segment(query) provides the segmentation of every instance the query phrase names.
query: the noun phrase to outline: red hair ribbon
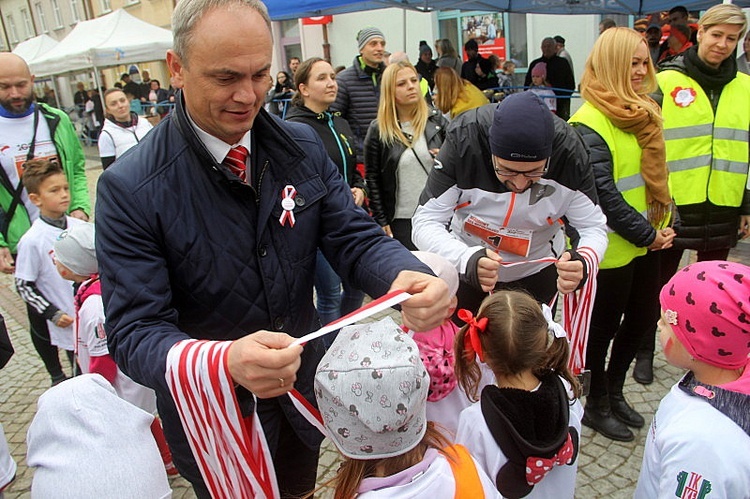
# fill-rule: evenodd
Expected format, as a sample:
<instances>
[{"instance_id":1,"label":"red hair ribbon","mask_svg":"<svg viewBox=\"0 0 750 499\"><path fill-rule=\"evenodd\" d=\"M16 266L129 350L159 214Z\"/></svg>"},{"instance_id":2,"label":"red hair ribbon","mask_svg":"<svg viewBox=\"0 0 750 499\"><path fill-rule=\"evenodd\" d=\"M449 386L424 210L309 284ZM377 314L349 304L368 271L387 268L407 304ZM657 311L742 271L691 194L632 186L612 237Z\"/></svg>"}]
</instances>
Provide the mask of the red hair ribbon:
<instances>
[{"instance_id":1,"label":"red hair ribbon","mask_svg":"<svg viewBox=\"0 0 750 499\"><path fill-rule=\"evenodd\" d=\"M532 456L527 457L526 470L526 478L528 485L534 485L541 481L548 472L555 466L560 466L568 464L573 457L574 450L571 436L569 432L566 441L556 454L550 458L544 458Z\"/></svg>"},{"instance_id":2,"label":"red hair ribbon","mask_svg":"<svg viewBox=\"0 0 750 499\"><path fill-rule=\"evenodd\" d=\"M467 353L471 354L472 352L476 354L481 362L484 362L483 352L479 335L484 332L488 322L487 316L477 320L476 320L471 312L466 309L460 309L458 312L458 318L465 322L468 327L464 337L464 348Z\"/></svg>"}]
</instances>

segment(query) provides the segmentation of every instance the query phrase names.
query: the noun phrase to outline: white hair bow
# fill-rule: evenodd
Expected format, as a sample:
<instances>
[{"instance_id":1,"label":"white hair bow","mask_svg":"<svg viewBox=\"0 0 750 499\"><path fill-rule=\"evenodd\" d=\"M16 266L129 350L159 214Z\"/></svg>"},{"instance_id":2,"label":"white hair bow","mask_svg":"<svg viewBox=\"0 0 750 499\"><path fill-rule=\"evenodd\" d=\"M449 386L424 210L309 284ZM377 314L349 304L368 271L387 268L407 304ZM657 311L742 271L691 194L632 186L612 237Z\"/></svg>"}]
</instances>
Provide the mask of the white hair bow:
<instances>
[{"instance_id":1,"label":"white hair bow","mask_svg":"<svg viewBox=\"0 0 750 499\"><path fill-rule=\"evenodd\" d=\"M567 338L567 334L565 330L559 323L555 322L553 316L551 308L546 304L542 304L542 309L543 315L547 322L548 328L548 333L555 338Z\"/></svg>"}]
</instances>

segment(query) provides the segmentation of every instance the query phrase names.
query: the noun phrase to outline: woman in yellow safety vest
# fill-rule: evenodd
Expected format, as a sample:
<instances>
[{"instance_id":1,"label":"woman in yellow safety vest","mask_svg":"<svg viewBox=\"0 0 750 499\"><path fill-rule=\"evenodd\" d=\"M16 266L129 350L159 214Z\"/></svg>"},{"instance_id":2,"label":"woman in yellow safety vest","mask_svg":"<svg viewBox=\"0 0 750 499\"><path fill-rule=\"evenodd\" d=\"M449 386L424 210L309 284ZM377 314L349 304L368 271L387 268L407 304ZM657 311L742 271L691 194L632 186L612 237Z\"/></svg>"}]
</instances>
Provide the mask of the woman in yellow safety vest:
<instances>
[{"instance_id":1,"label":"woman in yellow safety vest","mask_svg":"<svg viewBox=\"0 0 750 499\"><path fill-rule=\"evenodd\" d=\"M677 270L685 249L696 250L698 261L726 260L730 249L736 245L738 238L750 237L750 192L747 187L750 125L750 76L738 71L735 50L747 29L747 19L740 8L731 4L720 4L708 9L699 22L698 44L662 66L657 77L659 88L655 96L662 106L670 188L679 212L679 221L674 225L677 233L673 247L662 255L661 275L662 283L666 283ZM653 380L653 358L656 322L638 351L633 377L639 382L647 384Z\"/></svg>"},{"instance_id":2,"label":"woman in yellow safety vest","mask_svg":"<svg viewBox=\"0 0 750 499\"><path fill-rule=\"evenodd\" d=\"M611 28L598 38L587 60L580 90L586 101L570 120L589 147L599 201L610 229L608 248L601 262L586 354L586 368L591 371L591 384L584 411L583 423L612 440L631 441L635 436L627 426L642 427L646 420L624 399L623 388L627 372L644 335L659 315L659 250L671 247L674 231L668 227L672 204L668 185L668 174L660 108L647 94L656 88L656 78L647 43L640 34L630 28ZM605 367L607 352L611 342L612 348L609 364Z\"/></svg>"}]
</instances>

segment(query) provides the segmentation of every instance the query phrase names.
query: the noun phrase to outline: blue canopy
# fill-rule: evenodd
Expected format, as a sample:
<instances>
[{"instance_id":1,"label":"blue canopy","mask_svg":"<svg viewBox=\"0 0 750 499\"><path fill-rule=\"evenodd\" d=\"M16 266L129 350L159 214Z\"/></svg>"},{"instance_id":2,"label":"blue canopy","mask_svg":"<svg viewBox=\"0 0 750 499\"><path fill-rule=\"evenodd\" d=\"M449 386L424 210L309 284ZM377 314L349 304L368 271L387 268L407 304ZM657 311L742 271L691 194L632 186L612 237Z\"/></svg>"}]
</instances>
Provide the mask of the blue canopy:
<instances>
[{"instance_id":1,"label":"blue canopy","mask_svg":"<svg viewBox=\"0 0 750 499\"><path fill-rule=\"evenodd\" d=\"M425 12L448 10L550 14L625 14L638 16L648 13L666 11L678 4L683 5L689 10L704 10L718 3L716 0L687 0L683 1L667 0L368 0L364 1L344 0L264 0L273 21L336 14L393 7ZM750 7L750 0L735 0L733 3L741 7Z\"/></svg>"}]
</instances>

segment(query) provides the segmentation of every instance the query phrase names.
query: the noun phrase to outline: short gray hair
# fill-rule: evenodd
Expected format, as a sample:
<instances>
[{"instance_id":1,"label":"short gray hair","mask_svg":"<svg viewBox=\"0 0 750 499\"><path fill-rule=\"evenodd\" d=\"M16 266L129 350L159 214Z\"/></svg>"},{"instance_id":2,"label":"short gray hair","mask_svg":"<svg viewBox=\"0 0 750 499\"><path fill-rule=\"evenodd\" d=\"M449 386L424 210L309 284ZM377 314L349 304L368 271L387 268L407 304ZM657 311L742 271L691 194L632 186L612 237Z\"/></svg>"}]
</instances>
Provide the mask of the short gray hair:
<instances>
[{"instance_id":1,"label":"short gray hair","mask_svg":"<svg viewBox=\"0 0 750 499\"><path fill-rule=\"evenodd\" d=\"M214 9L234 5L244 5L258 12L264 20L270 32L271 28L271 21L265 4L259 0L179 0L172 16L173 48L174 52L186 63L188 49L191 43L195 27L205 14Z\"/></svg>"}]
</instances>

